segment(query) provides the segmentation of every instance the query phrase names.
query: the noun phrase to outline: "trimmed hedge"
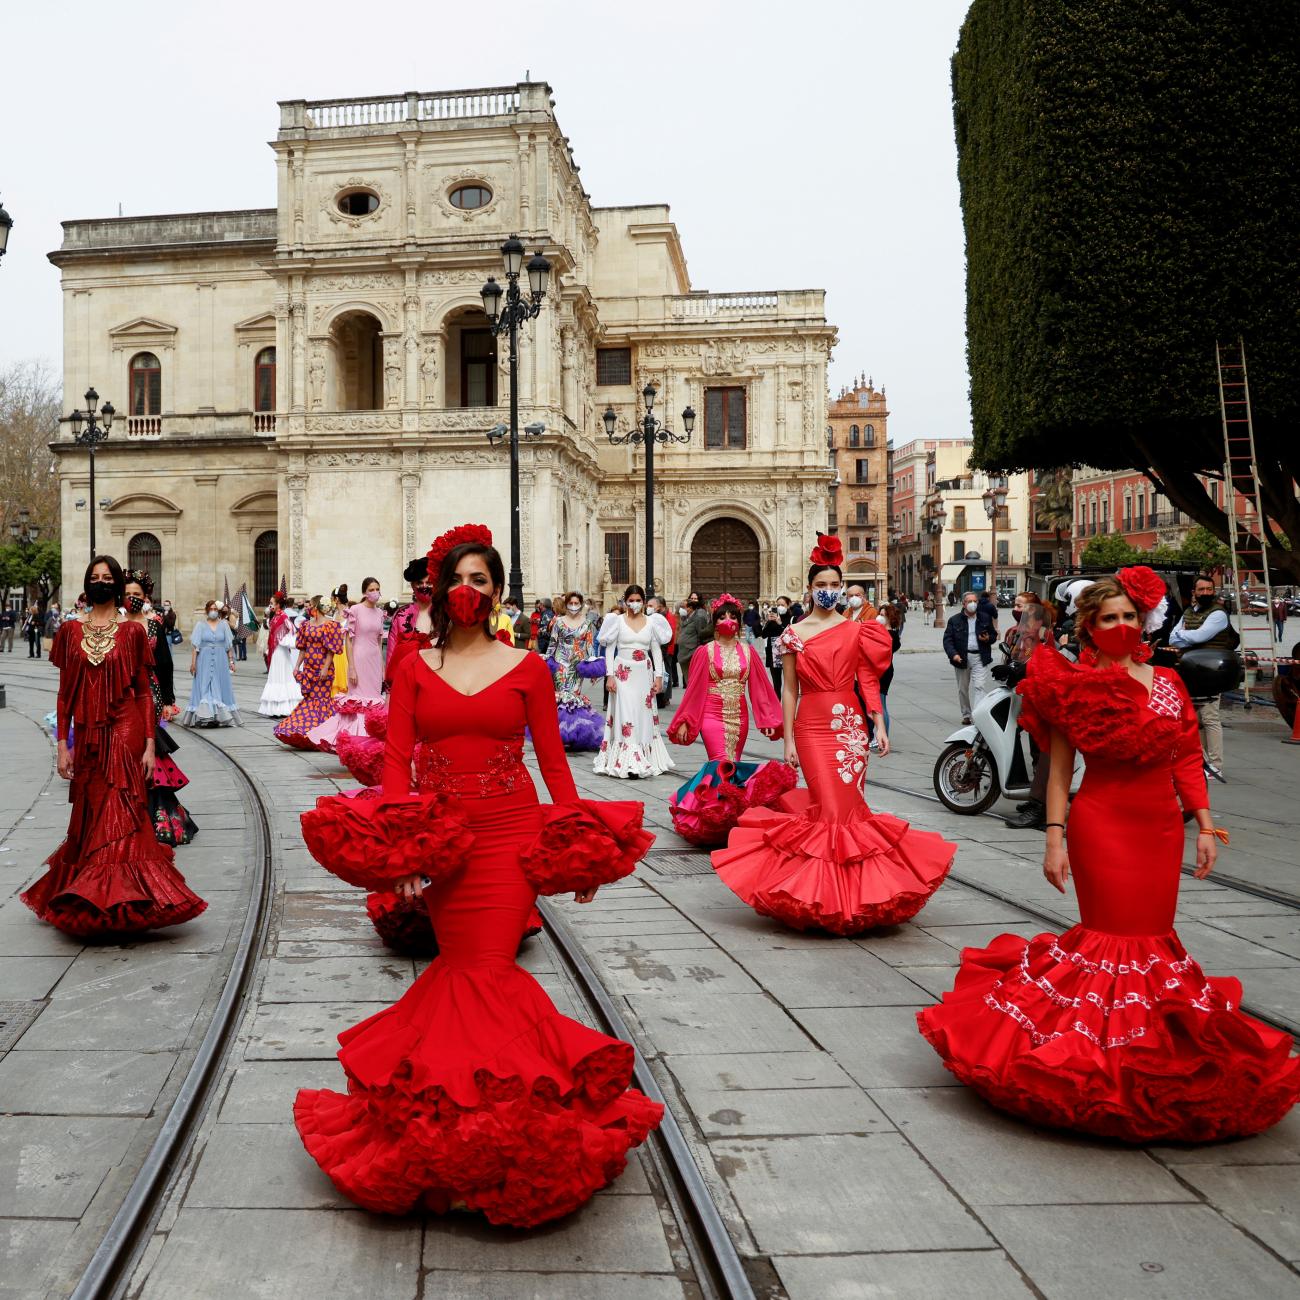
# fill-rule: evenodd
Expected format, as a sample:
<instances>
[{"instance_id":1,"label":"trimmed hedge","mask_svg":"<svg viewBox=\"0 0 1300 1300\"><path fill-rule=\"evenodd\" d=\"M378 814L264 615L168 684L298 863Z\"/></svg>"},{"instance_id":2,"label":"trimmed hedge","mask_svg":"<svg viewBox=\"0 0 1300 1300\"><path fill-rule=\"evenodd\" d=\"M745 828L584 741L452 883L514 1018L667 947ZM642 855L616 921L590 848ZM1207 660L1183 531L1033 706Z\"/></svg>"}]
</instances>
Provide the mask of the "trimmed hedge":
<instances>
[{"instance_id":1,"label":"trimmed hedge","mask_svg":"<svg viewBox=\"0 0 1300 1300\"><path fill-rule=\"evenodd\" d=\"M1300 355L1300 5L1285 0L973 0L953 62L955 115L968 264L968 340L976 465L1004 471L1082 462L1102 468L1152 467L1174 480L1173 464L1186 471L1222 466L1222 441L1214 361L1215 338L1246 337L1254 419L1265 474L1291 485L1300 462Z\"/></svg>"}]
</instances>

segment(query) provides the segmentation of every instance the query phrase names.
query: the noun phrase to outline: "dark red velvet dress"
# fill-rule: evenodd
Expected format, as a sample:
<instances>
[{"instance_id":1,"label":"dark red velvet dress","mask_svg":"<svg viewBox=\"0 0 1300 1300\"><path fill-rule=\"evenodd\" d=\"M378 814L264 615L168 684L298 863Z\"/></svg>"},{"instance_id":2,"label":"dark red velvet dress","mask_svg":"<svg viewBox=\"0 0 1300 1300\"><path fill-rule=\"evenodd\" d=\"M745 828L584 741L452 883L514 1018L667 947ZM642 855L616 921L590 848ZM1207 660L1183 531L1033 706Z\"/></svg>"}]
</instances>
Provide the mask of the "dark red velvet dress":
<instances>
[{"instance_id":1,"label":"dark red velvet dress","mask_svg":"<svg viewBox=\"0 0 1300 1300\"><path fill-rule=\"evenodd\" d=\"M1279 1120L1300 1095L1300 1060L1290 1058L1291 1038L1240 1012L1241 984L1236 978L1209 978L1186 952L1173 928L1184 847L1181 807L1192 812L1209 807L1194 708L1178 676L1157 667L1151 694L1125 670L1076 667L1053 649L1039 649L1029 662L1022 720L1040 748L1048 749L1052 730L1060 731L1086 758L1086 774L1068 815L1068 854L1082 922L1062 935L999 936L985 949L965 949L953 991L918 1016L919 1027L953 1073L995 1105L1034 1122L1132 1141L1217 1139L1256 1133Z\"/></svg>"},{"instance_id":2,"label":"dark red velvet dress","mask_svg":"<svg viewBox=\"0 0 1300 1300\"><path fill-rule=\"evenodd\" d=\"M98 665L91 662L83 647L83 622L73 620L59 627L49 658L60 671L57 711L58 738L66 739L70 722L76 725L70 798L72 810L66 839L48 860L49 870L22 895L23 900L42 920L75 937L115 936L178 924L199 915L208 905L189 890L173 863L173 850L155 839L141 759L156 722L149 677L150 653L144 626L124 621L117 623L112 646Z\"/></svg>"},{"instance_id":3,"label":"dark red velvet dress","mask_svg":"<svg viewBox=\"0 0 1300 1300\"><path fill-rule=\"evenodd\" d=\"M531 1226L573 1211L623 1169L626 1155L660 1121L661 1108L630 1087L633 1048L560 1015L538 983L513 960L536 896L521 867L521 854L542 828L542 807L521 756L526 725L551 796L557 804L578 803L559 733L551 678L540 656L526 655L498 681L469 697L448 686L417 653L399 665L390 699L383 800L410 803L412 754L420 741L419 789L456 800L468 857L454 873L425 888L440 954L396 1004L341 1034L339 1059L347 1075L349 1093L303 1089L294 1104L295 1121L306 1148L342 1193L368 1210L401 1214L421 1206L439 1212L462 1207L483 1212L493 1223ZM373 794L321 801L303 823L351 817Z\"/></svg>"},{"instance_id":4,"label":"dark red velvet dress","mask_svg":"<svg viewBox=\"0 0 1300 1300\"><path fill-rule=\"evenodd\" d=\"M913 830L905 820L869 808L864 791L870 742L854 687L856 681L869 712L880 711L879 677L889 666L892 649L888 631L877 622L859 623L846 620L804 641L795 625L787 629L777 645L785 655L794 655L800 691L793 734L807 787L782 796L773 806L746 809L725 847L711 854L716 874L748 905L795 928L818 928L845 935L903 922L919 912L947 875L957 848L935 832Z\"/></svg>"}]
</instances>

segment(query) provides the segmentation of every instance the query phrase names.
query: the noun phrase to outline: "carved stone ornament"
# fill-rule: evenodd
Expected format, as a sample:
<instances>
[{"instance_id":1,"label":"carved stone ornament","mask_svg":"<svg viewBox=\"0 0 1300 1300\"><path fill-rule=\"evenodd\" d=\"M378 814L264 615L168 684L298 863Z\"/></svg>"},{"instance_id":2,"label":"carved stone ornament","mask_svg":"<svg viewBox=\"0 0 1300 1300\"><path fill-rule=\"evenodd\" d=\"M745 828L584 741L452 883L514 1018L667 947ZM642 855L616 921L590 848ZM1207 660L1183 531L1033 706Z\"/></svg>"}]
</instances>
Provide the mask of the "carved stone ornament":
<instances>
[{"instance_id":1,"label":"carved stone ornament","mask_svg":"<svg viewBox=\"0 0 1300 1300\"><path fill-rule=\"evenodd\" d=\"M392 274L383 272L359 273L314 276L308 282L308 290L313 293L332 293L349 294L363 292L385 291L396 292L399 287L396 277Z\"/></svg>"},{"instance_id":2,"label":"carved stone ornament","mask_svg":"<svg viewBox=\"0 0 1300 1300\"><path fill-rule=\"evenodd\" d=\"M424 169L430 185L430 194L436 204L446 216L468 222L494 212L501 203L502 193L497 181L492 175L473 168L465 168L452 172L441 171L429 163ZM480 208L464 209L454 206L450 200L450 192L464 184L477 184L489 189L491 196L489 202Z\"/></svg>"},{"instance_id":3,"label":"carved stone ornament","mask_svg":"<svg viewBox=\"0 0 1300 1300\"><path fill-rule=\"evenodd\" d=\"M395 467L399 462L399 457L395 453L383 451L345 451L341 452L308 452L305 460L309 467L319 468Z\"/></svg>"},{"instance_id":4,"label":"carved stone ornament","mask_svg":"<svg viewBox=\"0 0 1300 1300\"><path fill-rule=\"evenodd\" d=\"M420 282L422 286L435 287L473 284L480 287L493 270L467 267L426 270L421 273Z\"/></svg>"},{"instance_id":5,"label":"carved stone ornament","mask_svg":"<svg viewBox=\"0 0 1300 1300\"><path fill-rule=\"evenodd\" d=\"M488 451L422 450L419 461L421 467L435 467L449 465L484 467L507 464L500 455Z\"/></svg>"},{"instance_id":6,"label":"carved stone ornament","mask_svg":"<svg viewBox=\"0 0 1300 1300\"><path fill-rule=\"evenodd\" d=\"M352 176L341 185L333 184L328 187L329 193L324 204L326 215L330 221L355 231L367 224L372 224L386 217L391 200L390 192L382 183L362 177ZM357 215L347 214L340 210L339 203L343 196L354 190L367 190L377 194L380 203L373 212Z\"/></svg>"},{"instance_id":7,"label":"carved stone ornament","mask_svg":"<svg viewBox=\"0 0 1300 1300\"><path fill-rule=\"evenodd\" d=\"M307 433L387 433L396 431L393 417L382 413L331 413L333 414L306 415L304 427Z\"/></svg>"},{"instance_id":8,"label":"carved stone ornament","mask_svg":"<svg viewBox=\"0 0 1300 1300\"><path fill-rule=\"evenodd\" d=\"M701 367L704 374L711 376L730 375L745 369L747 362L747 347L740 342L711 340L705 343Z\"/></svg>"}]
</instances>

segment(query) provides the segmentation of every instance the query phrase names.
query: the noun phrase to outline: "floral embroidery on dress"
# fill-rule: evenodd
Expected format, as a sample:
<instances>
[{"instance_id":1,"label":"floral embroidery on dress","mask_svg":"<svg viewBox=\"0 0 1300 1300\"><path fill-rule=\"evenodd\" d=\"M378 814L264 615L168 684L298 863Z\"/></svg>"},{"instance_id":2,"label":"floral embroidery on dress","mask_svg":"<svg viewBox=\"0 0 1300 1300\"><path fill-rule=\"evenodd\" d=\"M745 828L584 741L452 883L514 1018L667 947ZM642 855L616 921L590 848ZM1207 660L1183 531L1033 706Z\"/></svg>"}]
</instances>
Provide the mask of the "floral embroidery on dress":
<instances>
[{"instance_id":1,"label":"floral embroidery on dress","mask_svg":"<svg viewBox=\"0 0 1300 1300\"><path fill-rule=\"evenodd\" d=\"M838 733L842 746L835 754L838 772L842 781L847 784L854 784L861 791L864 785L869 751L869 739L862 716L852 707L843 703L836 703L832 708L830 726L833 732Z\"/></svg>"},{"instance_id":2,"label":"floral embroidery on dress","mask_svg":"<svg viewBox=\"0 0 1300 1300\"><path fill-rule=\"evenodd\" d=\"M624 738L628 738L632 736L634 728L632 722L623 722L621 729L621 734Z\"/></svg>"},{"instance_id":3,"label":"floral embroidery on dress","mask_svg":"<svg viewBox=\"0 0 1300 1300\"><path fill-rule=\"evenodd\" d=\"M625 663L618 663L615 667L614 674L615 678L621 682L629 680L631 669Z\"/></svg>"},{"instance_id":4,"label":"floral embroidery on dress","mask_svg":"<svg viewBox=\"0 0 1300 1300\"><path fill-rule=\"evenodd\" d=\"M639 649L633 649L631 657L636 662L644 662L647 656L645 652Z\"/></svg>"}]
</instances>

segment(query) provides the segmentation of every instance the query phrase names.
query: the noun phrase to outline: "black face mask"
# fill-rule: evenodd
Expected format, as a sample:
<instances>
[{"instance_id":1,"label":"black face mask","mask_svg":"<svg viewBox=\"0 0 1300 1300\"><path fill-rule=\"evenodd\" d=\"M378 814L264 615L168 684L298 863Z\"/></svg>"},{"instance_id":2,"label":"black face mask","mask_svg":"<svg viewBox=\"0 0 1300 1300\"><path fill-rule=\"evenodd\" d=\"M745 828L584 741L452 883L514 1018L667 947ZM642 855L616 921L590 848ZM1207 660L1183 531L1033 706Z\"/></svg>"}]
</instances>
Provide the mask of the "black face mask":
<instances>
[{"instance_id":1,"label":"black face mask","mask_svg":"<svg viewBox=\"0 0 1300 1300\"><path fill-rule=\"evenodd\" d=\"M116 588L114 583L110 581L97 581L89 583L86 590L87 598L92 605L101 605L112 601L116 593Z\"/></svg>"},{"instance_id":2,"label":"black face mask","mask_svg":"<svg viewBox=\"0 0 1300 1300\"><path fill-rule=\"evenodd\" d=\"M125 603L128 612L135 614L142 612L144 604L144 598L139 596L128 596Z\"/></svg>"},{"instance_id":3,"label":"black face mask","mask_svg":"<svg viewBox=\"0 0 1300 1300\"><path fill-rule=\"evenodd\" d=\"M1022 611L1013 608L1011 612L1012 620L1018 623L1021 617Z\"/></svg>"},{"instance_id":4,"label":"black face mask","mask_svg":"<svg viewBox=\"0 0 1300 1300\"><path fill-rule=\"evenodd\" d=\"M1215 603L1216 597L1212 594L1210 595L1204 595L1196 597L1196 606L1202 610L1210 608Z\"/></svg>"}]
</instances>

